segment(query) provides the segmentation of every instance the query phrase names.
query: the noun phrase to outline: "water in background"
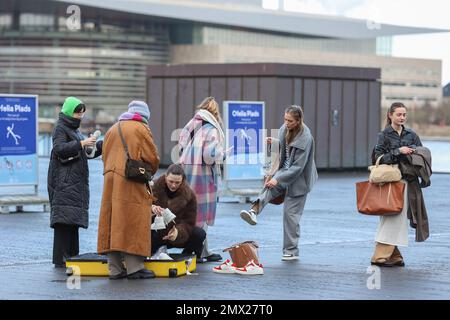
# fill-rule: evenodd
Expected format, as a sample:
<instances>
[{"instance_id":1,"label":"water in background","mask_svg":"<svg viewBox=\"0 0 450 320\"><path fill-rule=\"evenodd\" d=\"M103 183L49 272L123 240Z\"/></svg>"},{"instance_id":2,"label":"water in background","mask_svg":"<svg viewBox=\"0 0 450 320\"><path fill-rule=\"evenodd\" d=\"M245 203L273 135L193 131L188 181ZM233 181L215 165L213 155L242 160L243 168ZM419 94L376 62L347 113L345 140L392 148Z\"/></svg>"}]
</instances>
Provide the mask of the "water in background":
<instances>
[{"instance_id":1,"label":"water in background","mask_svg":"<svg viewBox=\"0 0 450 320\"><path fill-rule=\"evenodd\" d=\"M426 141L422 141L424 146L430 149L432 156L432 169L434 173L450 173L450 141L433 141L430 140Z\"/></svg>"}]
</instances>

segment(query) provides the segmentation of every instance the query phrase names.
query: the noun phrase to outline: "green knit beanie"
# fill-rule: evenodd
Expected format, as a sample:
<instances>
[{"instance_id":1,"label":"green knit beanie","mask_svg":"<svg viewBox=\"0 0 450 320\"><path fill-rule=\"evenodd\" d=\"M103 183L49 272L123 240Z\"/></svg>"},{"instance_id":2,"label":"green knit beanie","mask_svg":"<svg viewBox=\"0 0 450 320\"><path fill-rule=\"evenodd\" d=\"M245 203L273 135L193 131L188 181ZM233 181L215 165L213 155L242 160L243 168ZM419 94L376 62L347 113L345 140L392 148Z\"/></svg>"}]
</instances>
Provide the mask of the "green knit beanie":
<instances>
[{"instance_id":1,"label":"green knit beanie","mask_svg":"<svg viewBox=\"0 0 450 320\"><path fill-rule=\"evenodd\" d=\"M74 97L67 97L64 102L61 112L68 116L72 117L75 109L78 105L82 104L84 103L80 100Z\"/></svg>"}]
</instances>

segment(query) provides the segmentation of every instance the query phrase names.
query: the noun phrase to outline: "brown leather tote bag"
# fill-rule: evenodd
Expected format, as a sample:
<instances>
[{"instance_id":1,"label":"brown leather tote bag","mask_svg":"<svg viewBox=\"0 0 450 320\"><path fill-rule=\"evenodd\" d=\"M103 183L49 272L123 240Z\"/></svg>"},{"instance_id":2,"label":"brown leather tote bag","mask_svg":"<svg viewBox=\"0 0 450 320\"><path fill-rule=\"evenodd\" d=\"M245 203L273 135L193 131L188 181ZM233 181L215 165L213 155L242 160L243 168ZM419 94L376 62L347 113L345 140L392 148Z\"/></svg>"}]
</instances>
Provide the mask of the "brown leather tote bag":
<instances>
[{"instance_id":1,"label":"brown leather tote bag","mask_svg":"<svg viewBox=\"0 0 450 320\"><path fill-rule=\"evenodd\" d=\"M368 215L393 215L401 213L403 209L405 183L400 181L398 182L393 182L382 184L375 184L368 181L356 183L357 206L358 212Z\"/></svg>"},{"instance_id":2,"label":"brown leather tote bag","mask_svg":"<svg viewBox=\"0 0 450 320\"><path fill-rule=\"evenodd\" d=\"M257 253L258 245L256 242L252 241L244 241L246 242L238 243L232 246L223 250L223 252L229 252L230 255L233 262L238 267L243 267L252 260L254 260L256 264L259 264L258 255Z\"/></svg>"}]
</instances>

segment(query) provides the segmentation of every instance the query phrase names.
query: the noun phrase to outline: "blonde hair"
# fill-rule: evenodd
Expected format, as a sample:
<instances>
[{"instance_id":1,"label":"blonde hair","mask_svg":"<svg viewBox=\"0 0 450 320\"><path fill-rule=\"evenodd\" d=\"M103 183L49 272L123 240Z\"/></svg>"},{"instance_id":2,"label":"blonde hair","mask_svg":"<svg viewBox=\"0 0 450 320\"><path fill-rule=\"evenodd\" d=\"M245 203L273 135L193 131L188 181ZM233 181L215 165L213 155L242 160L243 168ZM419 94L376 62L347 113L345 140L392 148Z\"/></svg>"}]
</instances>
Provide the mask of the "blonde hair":
<instances>
[{"instance_id":1,"label":"blonde hair","mask_svg":"<svg viewBox=\"0 0 450 320\"><path fill-rule=\"evenodd\" d=\"M296 128L292 130L286 130L286 134L285 136L286 142L287 144L291 143L296 136L303 131L303 120L304 116L303 115L303 111L301 107L296 105L291 105L285 109L285 113L287 113L291 115L295 120L299 121L299 126Z\"/></svg>"},{"instance_id":2,"label":"blonde hair","mask_svg":"<svg viewBox=\"0 0 450 320\"><path fill-rule=\"evenodd\" d=\"M217 102L214 97L206 97L197 107L198 110L203 109L208 111L209 112L214 116L221 126L223 126L223 124L219 109L219 106Z\"/></svg>"}]
</instances>

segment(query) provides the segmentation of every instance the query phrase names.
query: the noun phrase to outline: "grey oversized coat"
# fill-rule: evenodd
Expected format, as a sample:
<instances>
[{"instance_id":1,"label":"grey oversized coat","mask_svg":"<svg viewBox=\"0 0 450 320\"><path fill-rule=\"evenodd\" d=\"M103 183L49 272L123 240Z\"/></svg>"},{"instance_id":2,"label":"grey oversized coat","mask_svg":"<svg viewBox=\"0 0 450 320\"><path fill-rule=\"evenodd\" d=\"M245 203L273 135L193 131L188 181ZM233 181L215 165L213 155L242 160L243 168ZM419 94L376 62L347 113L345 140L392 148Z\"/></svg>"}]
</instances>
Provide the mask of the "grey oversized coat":
<instances>
[{"instance_id":1,"label":"grey oversized coat","mask_svg":"<svg viewBox=\"0 0 450 320\"><path fill-rule=\"evenodd\" d=\"M297 135L289 145L292 148L290 156L288 169L282 169L286 158L286 141L285 137L286 133L286 128L284 124L279 130L280 158L280 166L274 177L282 187L286 187L288 197L295 197L304 195L310 192L318 178L318 175L314 159L315 147L314 139L308 127L304 124L302 133Z\"/></svg>"}]
</instances>

